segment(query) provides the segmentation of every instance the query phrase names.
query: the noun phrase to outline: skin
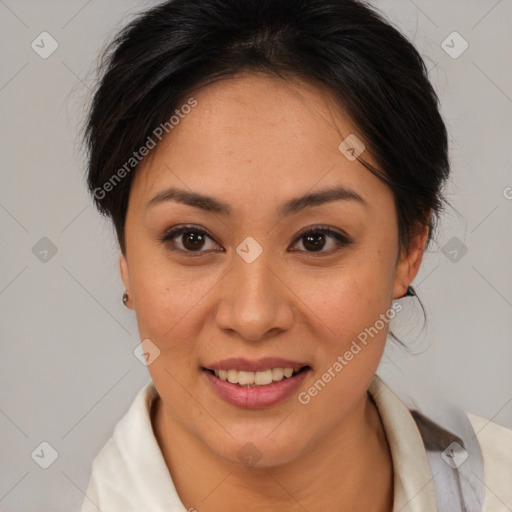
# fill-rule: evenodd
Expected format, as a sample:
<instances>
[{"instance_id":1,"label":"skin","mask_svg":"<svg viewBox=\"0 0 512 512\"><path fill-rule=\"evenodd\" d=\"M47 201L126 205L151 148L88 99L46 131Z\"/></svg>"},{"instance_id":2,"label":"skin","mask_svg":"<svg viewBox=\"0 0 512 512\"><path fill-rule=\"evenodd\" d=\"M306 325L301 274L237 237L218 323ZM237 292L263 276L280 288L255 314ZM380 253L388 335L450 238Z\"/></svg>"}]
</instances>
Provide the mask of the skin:
<instances>
[{"instance_id":1,"label":"skin","mask_svg":"<svg viewBox=\"0 0 512 512\"><path fill-rule=\"evenodd\" d=\"M142 163L132 183L125 226L126 252L120 256L120 272L130 298L127 305L135 310L141 339L151 339L161 353L148 368L160 396L155 405L152 418L154 431L179 495L185 506L202 511L267 510L392 511L393 477L391 456L378 411L367 391L383 353L388 324L306 405L299 403L296 393L272 407L247 411L227 403L216 394L200 368L224 358L240 356L250 359L272 356L307 362L312 368L298 391L307 390L349 347L352 341L391 307L392 300L403 295L419 269L428 231L424 225L414 234L408 251L399 251L396 211L392 190L357 161L350 161L337 149L341 141L351 132L364 140L341 107L324 87L294 80L289 82L261 74L245 73L198 89L193 95L198 103ZM284 217L277 214L278 208L287 200L337 184L353 189L367 204L346 200L327 202ZM229 204L233 212L227 217L170 200L147 208L149 199L171 186L205 194ZM348 236L352 243L333 252L337 240L326 234L318 253L298 233L305 228L327 226ZM208 233L198 258L182 235L165 243L160 240L170 228L188 223ZM247 236L253 237L264 250L250 265L235 250ZM245 467L236 455L248 442L257 447L261 457L253 467ZM360 156L378 166L367 150Z\"/></svg>"}]
</instances>

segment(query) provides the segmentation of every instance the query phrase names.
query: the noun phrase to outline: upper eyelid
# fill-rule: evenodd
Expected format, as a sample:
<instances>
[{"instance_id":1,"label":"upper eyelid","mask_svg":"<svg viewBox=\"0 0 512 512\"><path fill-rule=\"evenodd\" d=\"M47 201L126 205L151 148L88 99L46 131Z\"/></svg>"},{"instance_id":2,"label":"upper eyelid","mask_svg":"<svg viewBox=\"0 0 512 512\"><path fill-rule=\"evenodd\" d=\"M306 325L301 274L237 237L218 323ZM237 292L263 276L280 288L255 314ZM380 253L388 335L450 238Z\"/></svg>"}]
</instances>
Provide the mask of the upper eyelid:
<instances>
[{"instance_id":1,"label":"upper eyelid","mask_svg":"<svg viewBox=\"0 0 512 512\"><path fill-rule=\"evenodd\" d=\"M180 226L167 230L164 234L160 239L162 241L167 241L177 237L187 231L198 232L203 233L217 243L218 243L213 235L211 235L208 231L203 228L192 226L184 225L186 226Z\"/></svg>"},{"instance_id":2,"label":"upper eyelid","mask_svg":"<svg viewBox=\"0 0 512 512\"><path fill-rule=\"evenodd\" d=\"M349 236L341 230L338 230L329 226L323 225L314 226L305 228L299 232L295 238L297 240L307 234L311 232L327 232L327 234L338 235L342 237L348 241L350 240Z\"/></svg>"}]
</instances>

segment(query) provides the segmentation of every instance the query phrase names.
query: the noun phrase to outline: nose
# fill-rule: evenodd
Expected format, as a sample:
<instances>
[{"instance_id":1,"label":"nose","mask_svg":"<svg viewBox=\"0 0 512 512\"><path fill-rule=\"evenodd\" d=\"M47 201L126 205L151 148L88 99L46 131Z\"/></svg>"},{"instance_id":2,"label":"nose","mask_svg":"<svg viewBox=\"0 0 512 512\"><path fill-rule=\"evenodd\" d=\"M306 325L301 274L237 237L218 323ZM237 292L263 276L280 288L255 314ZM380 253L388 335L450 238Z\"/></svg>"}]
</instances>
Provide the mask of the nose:
<instances>
[{"instance_id":1,"label":"nose","mask_svg":"<svg viewBox=\"0 0 512 512\"><path fill-rule=\"evenodd\" d=\"M266 339L291 328L293 320L292 292L283 278L279 274L278 270L273 268L265 250L255 261L248 263L235 253L228 273L222 281L219 303L216 312L216 321L219 328L231 333L235 333L242 339L249 341L257 341Z\"/></svg>"}]
</instances>

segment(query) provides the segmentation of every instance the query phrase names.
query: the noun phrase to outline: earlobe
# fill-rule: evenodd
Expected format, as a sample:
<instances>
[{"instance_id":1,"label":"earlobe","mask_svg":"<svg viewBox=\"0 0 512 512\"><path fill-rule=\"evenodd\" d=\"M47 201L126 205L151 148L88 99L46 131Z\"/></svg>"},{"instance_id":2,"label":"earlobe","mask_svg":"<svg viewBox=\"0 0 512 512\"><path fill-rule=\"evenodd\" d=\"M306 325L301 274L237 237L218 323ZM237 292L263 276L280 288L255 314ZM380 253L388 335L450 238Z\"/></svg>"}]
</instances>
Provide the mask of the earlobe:
<instances>
[{"instance_id":1,"label":"earlobe","mask_svg":"<svg viewBox=\"0 0 512 512\"><path fill-rule=\"evenodd\" d=\"M420 228L412 238L407 252L403 249L401 258L396 270L393 294L394 299L402 297L406 294L408 286L412 283L418 273L424 252L428 238L429 230L429 226L425 225Z\"/></svg>"}]
</instances>

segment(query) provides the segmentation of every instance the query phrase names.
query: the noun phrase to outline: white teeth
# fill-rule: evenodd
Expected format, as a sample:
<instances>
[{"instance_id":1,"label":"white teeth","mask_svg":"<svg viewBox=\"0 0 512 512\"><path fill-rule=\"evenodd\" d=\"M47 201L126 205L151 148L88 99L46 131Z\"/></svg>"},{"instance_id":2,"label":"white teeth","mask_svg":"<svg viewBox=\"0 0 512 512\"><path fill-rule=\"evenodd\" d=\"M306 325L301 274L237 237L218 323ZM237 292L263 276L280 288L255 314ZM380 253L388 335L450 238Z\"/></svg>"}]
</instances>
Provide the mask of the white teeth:
<instances>
[{"instance_id":1,"label":"white teeth","mask_svg":"<svg viewBox=\"0 0 512 512\"><path fill-rule=\"evenodd\" d=\"M267 385L271 383L273 379L272 376L272 371L273 370L269 369L264 371L255 372L254 383L257 385Z\"/></svg>"},{"instance_id":2,"label":"white teeth","mask_svg":"<svg viewBox=\"0 0 512 512\"><path fill-rule=\"evenodd\" d=\"M242 371L238 371L238 383L241 385L246 385L253 384L255 381L255 372Z\"/></svg>"},{"instance_id":3,"label":"white teeth","mask_svg":"<svg viewBox=\"0 0 512 512\"><path fill-rule=\"evenodd\" d=\"M234 384L238 383L238 371L236 370L228 370L227 373L227 381Z\"/></svg>"},{"instance_id":4,"label":"white teeth","mask_svg":"<svg viewBox=\"0 0 512 512\"><path fill-rule=\"evenodd\" d=\"M283 371L285 377L287 378L291 377L293 373L293 369L291 368L284 368Z\"/></svg>"},{"instance_id":5,"label":"white teeth","mask_svg":"<svg viewBox=\"0 0 512 512\"><path fill-rule=\"evenodd\" d=\"M271 384L273 381L276 382L283 380L283 378L291 378L295 370L292 368L273 368L262 371L251 372L253 371L244 371L233 369L214 370L215 375L222 380L229 382L233 384L238 384L242 386L263 386Z\"/></svg>"},{"instance_id":6,"label":"white teeth","mask_svg":"<svg viewBox=\"0 0 512 512\"><path fill-rule=\"evenodd\" d=\"M284 372L282 368L275 368L273 369L272 370L272 380L274 381L278 381L282 380L284 376Z\"/></svg>"}]
</instances>

